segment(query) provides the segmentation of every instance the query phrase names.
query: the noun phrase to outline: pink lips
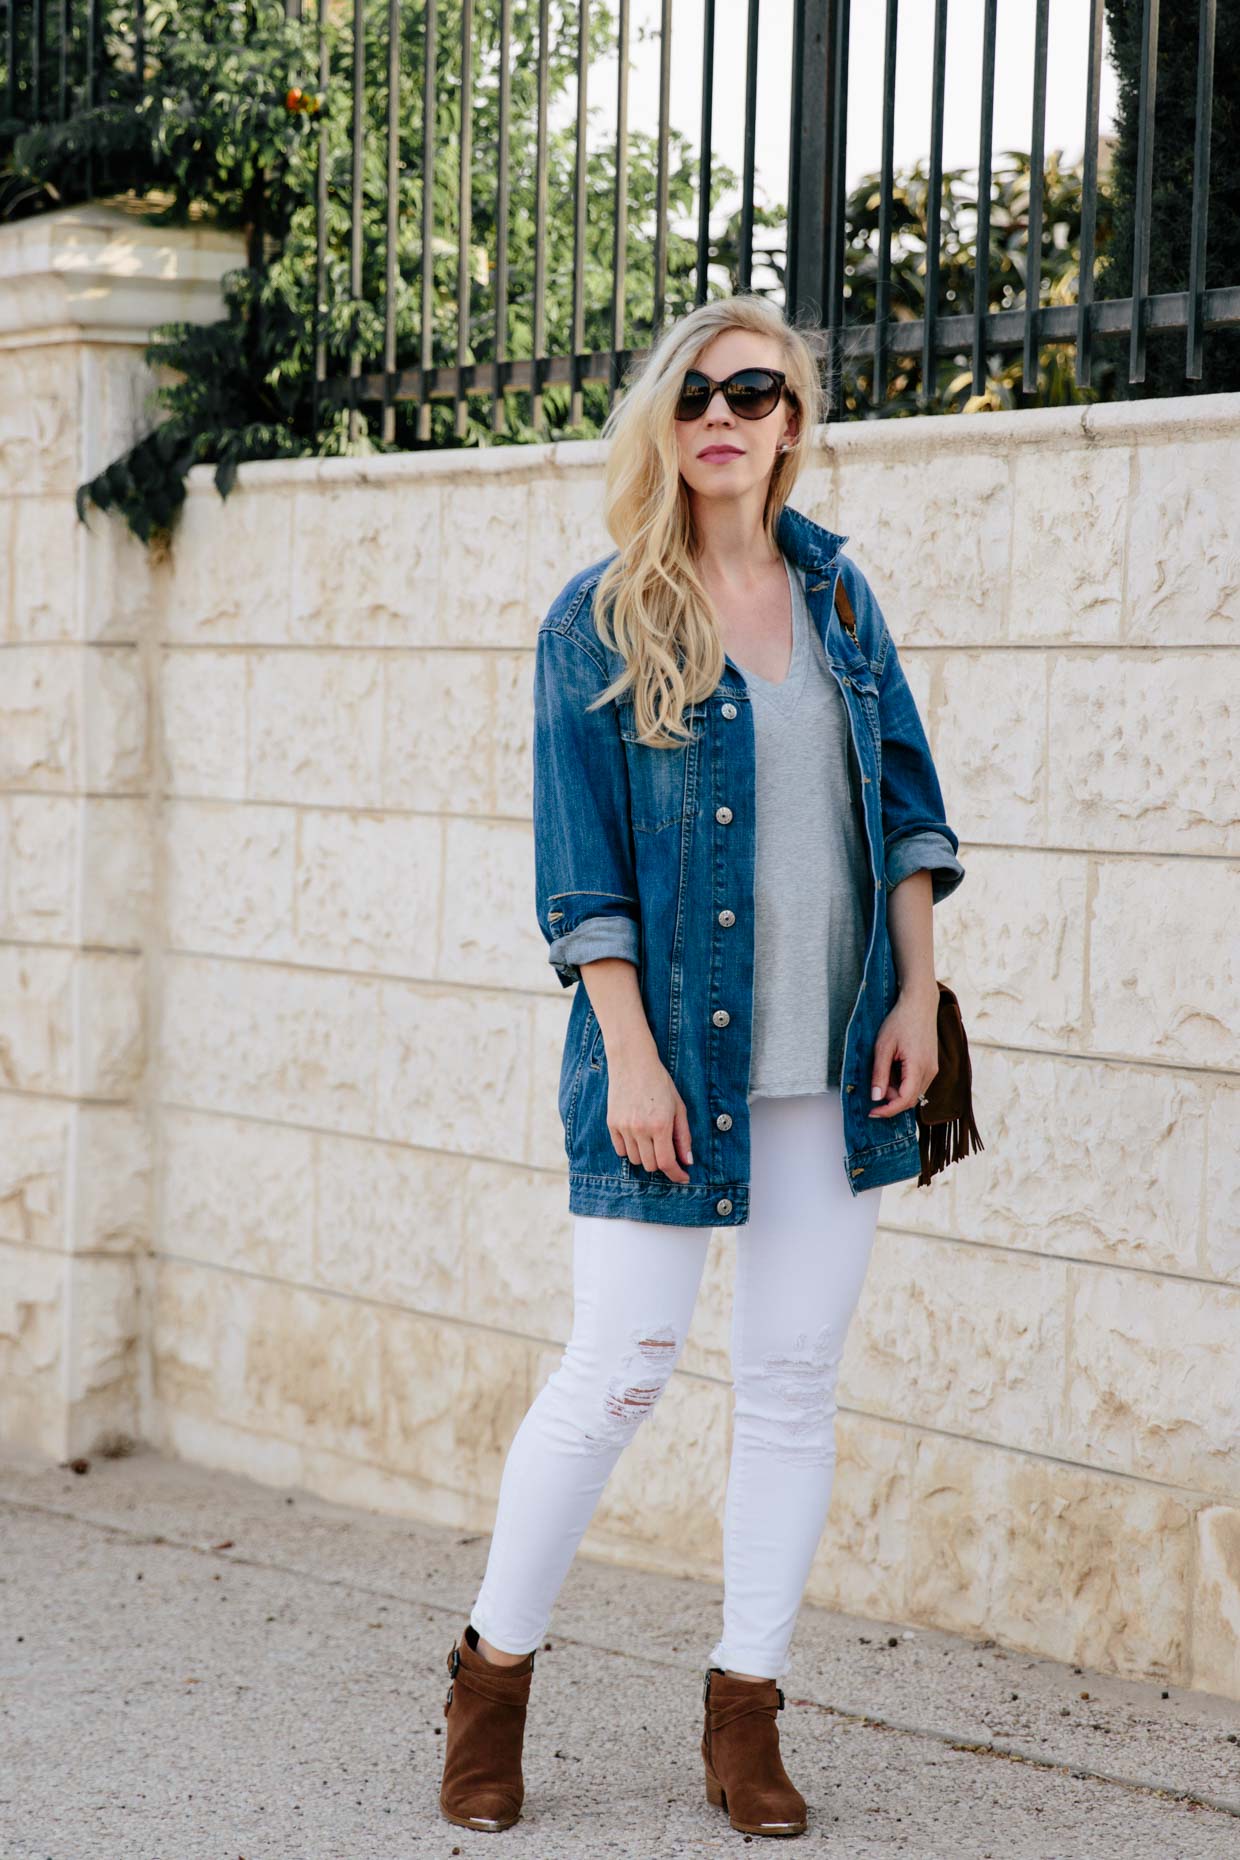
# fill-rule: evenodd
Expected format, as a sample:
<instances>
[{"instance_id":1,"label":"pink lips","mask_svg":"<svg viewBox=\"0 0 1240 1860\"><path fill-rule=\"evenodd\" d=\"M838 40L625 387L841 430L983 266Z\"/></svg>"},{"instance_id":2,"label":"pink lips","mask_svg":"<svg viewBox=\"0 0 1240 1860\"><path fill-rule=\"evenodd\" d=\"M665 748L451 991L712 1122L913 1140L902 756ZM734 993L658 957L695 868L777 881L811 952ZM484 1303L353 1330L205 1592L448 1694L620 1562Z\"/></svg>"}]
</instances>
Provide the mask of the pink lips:
<instances>
[{"instance_id":1,"label":"pink lips","mask_svg":"<svg viewBox=\"0 0 1240 1860\"><path fill-rule=\"evenodd\" d=\"M704 449L697 455L701 460L720 459L743 456L739 449L725 446L717 446Z\"/></svg>"}]
</instances>

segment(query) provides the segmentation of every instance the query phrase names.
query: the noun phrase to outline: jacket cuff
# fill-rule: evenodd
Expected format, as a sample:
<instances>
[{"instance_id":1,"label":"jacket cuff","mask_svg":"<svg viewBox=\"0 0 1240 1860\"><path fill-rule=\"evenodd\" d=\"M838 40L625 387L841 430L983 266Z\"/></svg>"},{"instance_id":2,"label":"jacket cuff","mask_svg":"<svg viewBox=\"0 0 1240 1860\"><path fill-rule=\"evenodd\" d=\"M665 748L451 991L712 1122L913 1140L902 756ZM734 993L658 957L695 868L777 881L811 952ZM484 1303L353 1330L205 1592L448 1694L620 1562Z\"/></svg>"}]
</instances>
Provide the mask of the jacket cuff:
<instances>
[{"instance_id":1,"label":"jacket cuff","mask_svg":"<svg viewBox=\"0 0 1240 1860\"><path fill-rule=\"evenodd\" d=\"M886 885L889 892L915 870L930 869L932 877L932 903L938 905L955 890L965 875L965 869L954 853L950 843L943 834L932 830L924 830L906 836L896 842L887 853L885 863Z\"/></svg>"},{"instance_id":2,"label":"jacket cuff","mask_svg":"<svg viewBox=\"0 0 1240 1860\"><path fill-rule=\"evenodd\" d=\"M608 915L586 919L549 945L548 959L555 968L563 987L570 986L580 980L580 965L602 958L617 957L631 961L637 967L640 963L639 926L635 920L626 916Z\"/></svg>"}]
</instances>

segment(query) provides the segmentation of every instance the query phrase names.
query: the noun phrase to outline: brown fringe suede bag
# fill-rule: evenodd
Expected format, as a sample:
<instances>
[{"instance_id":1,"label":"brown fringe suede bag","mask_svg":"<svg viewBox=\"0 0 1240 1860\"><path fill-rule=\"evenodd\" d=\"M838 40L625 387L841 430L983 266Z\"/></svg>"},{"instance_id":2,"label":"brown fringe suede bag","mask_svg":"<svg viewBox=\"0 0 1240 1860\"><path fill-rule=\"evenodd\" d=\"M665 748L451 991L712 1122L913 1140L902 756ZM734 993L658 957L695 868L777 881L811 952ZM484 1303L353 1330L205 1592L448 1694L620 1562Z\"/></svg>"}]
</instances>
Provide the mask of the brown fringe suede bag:
<instances>
[{"instance_id":1,"label":"brown fringe suede bag","mask_svg":"<svg viewBox=\"0 0 1240 1860\"><path fill-rule=\"evenodd\" d=\"M956 995L944 981L938 980L939 998L937 1018L939 1069L917 1106L921 1168L917 1185L928 1185L932 1177L971 1152L984 1149L973 1115L970 1062L967 1039Z\"/></svg>"},{"instance_id":2,"label":"brown fringe suede bag","mask_svg":"<svg viewBox=\"0 0 1240 1860\"><path fill-rule=\"evenodd\" d=\"M917 1185L929 1185L933 1176L971 1153L984 1148L973 1117L970 1063L967 1040L957 999L948 985L940 980L937 1021L939 1069L927 1093L917 1103L921 1168ZM841 576L836 576L835 606L843 625L856 642L856 619Z\"/></svg>"}]
</instances>

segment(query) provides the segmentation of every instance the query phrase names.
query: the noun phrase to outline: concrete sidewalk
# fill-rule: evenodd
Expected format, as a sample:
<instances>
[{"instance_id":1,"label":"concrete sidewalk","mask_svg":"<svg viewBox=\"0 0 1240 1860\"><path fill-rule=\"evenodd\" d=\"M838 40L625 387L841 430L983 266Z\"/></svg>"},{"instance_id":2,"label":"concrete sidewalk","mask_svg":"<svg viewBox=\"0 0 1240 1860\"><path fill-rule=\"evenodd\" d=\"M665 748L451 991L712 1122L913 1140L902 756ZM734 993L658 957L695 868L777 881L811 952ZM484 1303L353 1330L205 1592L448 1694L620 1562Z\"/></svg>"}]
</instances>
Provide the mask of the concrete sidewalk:
<instances>
[{"instance_id":1,"label":"concrete sidewalk","mask_svg":"<svg viewBox=\"0 0 1240 1860\"><path fill-rule=\"evenodd\" d=\"M548 1860L652 1860L760 1847L705 1801L700 1754L702 1672L719 1624L719 1587L618 1570L578 1556L537 1665L526 1737L524 1818L495 1836L454 1828L437 1816L447 1652L477 1590L489 1542L166 1460L152 1452L92 1461L83 1475L4 1449L0 1462L0 1860L405 1860L408 1855L505 1854ZM919 1860L1180 1860L1240 1854L1240 1703L1122 1681L947 1635L830 1614L804 1606L779 1726L787 1768L809 1803L809 1830L786 1850L829 1847L846 1860L905 1854Z\"/></svg>"}]
</instances>

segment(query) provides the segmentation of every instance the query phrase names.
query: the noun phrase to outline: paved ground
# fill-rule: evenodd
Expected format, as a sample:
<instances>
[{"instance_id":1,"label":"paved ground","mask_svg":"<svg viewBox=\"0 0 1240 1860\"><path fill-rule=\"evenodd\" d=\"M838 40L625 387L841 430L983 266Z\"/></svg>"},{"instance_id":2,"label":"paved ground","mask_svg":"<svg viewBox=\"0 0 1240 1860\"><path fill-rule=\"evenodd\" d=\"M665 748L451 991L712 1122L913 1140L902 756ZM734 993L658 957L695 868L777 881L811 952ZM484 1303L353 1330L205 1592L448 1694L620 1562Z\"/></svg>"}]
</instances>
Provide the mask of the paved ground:
<instances>
[{"instance_id":1,"label":"paved ground","mask_svg":"<svg viewBox=\"0 0 1240 1860\"><path fill-rule=\"evenodd\" d=\"M389 1860L492 1852L543 1860L654 1860L767 1846L792 1853L828 1847L845 1860L1146 1860L1240 1855L1240 1703L1130 1683L948 1636L803 1608L780 1726L786 1765L810 1804L808 1833L783 1845L739 1835L705 1799L699 1754L701 1674L718 1626L718 1587L628 1572L578 1557L537 1665L526 1744L526 1813L513 1829L493 1836L455 1828L437 1817L447 1650L477 1590L488 1540L342 1507L142 1453L73 1471L9 1451L0 1453L0 1860Z\"/></svg>"}]
</instances>

